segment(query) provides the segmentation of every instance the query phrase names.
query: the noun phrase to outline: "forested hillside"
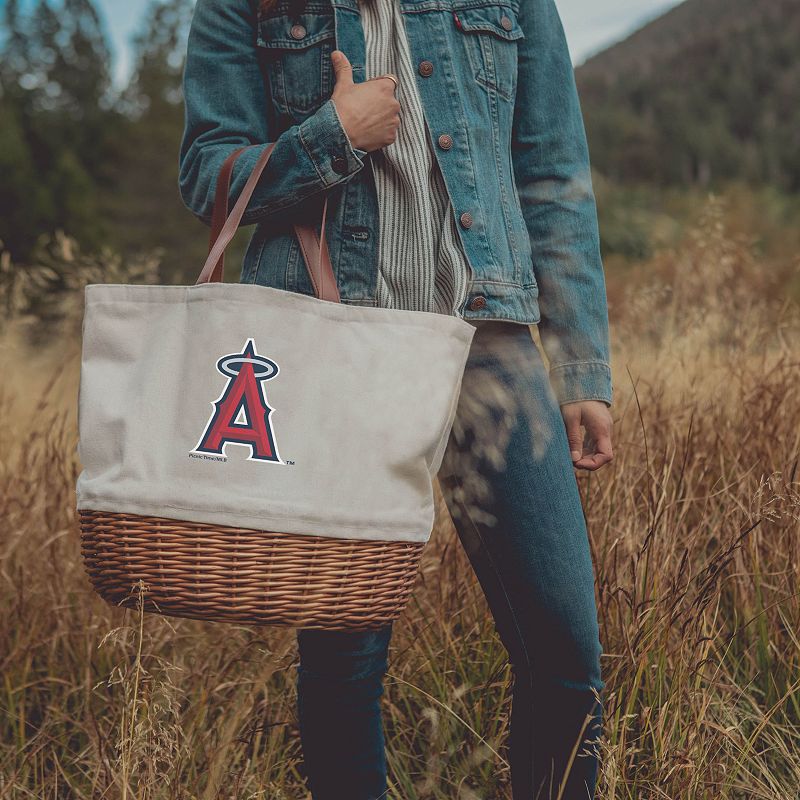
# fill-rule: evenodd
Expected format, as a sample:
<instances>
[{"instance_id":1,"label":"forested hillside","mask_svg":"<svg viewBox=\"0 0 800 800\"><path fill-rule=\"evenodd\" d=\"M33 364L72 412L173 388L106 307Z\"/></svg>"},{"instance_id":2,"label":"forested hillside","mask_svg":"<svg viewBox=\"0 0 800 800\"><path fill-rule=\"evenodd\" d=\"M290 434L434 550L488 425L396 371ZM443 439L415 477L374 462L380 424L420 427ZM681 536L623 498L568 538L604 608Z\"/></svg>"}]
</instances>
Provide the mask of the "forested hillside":
<instances>
[{"instance_id":1,"label":"forested hillside","mask_svg":"<svg viewBox=\"0 0 800 800\"><path fill-rule=\"evenodd\" d=\"M206 232L182 205L177 189L178 147L183 125L181 75L192 0L168 0L151 3L134 43L134 71L126 88L112 87L110 50L107 31L92 0L40 0L36 4L10 0L0 7L0 238L15 259L28 259L38 239L61 229L90 251L105 245L124 253L161 246L169 258L181 254L202 254Z\"/></svg>"},{"instance_id":2,"label":"forested hillside","mask_svg":"<svg viewBox=\"0 0 800 800\"><path fill-rule=\"evenodd\" d=\"M577 76L594 166L600 173L615 181L691 185L713 185L731 179L770 184L789 191L800 191L800 2L796 0L687 0L618 44L592 58L578 69Z\"/></svg>"}]
</instances>

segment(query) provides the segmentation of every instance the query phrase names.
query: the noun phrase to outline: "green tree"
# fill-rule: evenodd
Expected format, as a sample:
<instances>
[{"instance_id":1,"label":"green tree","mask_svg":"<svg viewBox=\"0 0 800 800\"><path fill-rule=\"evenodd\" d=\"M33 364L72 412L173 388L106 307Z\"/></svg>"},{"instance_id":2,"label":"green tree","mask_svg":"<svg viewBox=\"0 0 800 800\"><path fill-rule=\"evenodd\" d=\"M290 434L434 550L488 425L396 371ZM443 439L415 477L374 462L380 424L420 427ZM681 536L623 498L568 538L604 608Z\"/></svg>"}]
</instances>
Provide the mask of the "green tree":
<instances>
[{"instance_id":1,"label":"green tree","mask_svg":"<svg viewBox=\"0 0 800 800\"><path fill-rule=\"evenodd\" d=\"M107 235L98 200L98 188L107 183L110 146L115 142L120 120L110 88L110 54L105 32L92 0L65 0L57 12L47 0L39 0L28 15L21 14L19 0L8 0L3 14L7 33L0 54L2 86L0 129L0 142L6 144L0 157L6 177L0 190L0 209L4 211L0 225L0 237L18 260L28 256L38 237L60 228L79 239L87 248L98 247Z\"/></svg>"},{"instance_id":2,"label":"green tree","mask_svg":"<svg viewBox=\"0 0 800 800\"><path fill-rule=\"evenodd\" d=\"M123 252L131 254L145 246L157 245L163 249L163 281L185 281L198 271L205 256L208 231L183 205L178 190L178 152L184 121L182 78L187 36L193 8L193 0L166 0L151 3L141 30L135 38L135 67L131 81L121 99L129 120L124 138L125 151L116 161L114 194L106 199L105 207L114 223L114 242Z\"/></svg>"}]
</instances>

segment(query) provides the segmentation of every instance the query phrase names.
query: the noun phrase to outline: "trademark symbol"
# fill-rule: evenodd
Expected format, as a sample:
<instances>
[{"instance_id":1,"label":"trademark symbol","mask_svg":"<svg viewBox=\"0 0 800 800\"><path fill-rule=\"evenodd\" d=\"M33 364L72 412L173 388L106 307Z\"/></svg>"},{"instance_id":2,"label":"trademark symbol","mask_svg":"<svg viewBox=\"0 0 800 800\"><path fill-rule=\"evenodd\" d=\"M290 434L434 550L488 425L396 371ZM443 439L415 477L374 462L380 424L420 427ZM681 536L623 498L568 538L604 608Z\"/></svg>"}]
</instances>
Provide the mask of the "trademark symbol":
<instances>
[{"instance_id":1,"label":"trademark symbol","mask_svg":"<svg viewBox=\"0 0 800 800\"><path fill-rule=\"evenodd\" d=\"M285 462L286 465L295 465L295 461L293 460L288 460L289 459L285 460Z\"/></svg>"}]
</instances>

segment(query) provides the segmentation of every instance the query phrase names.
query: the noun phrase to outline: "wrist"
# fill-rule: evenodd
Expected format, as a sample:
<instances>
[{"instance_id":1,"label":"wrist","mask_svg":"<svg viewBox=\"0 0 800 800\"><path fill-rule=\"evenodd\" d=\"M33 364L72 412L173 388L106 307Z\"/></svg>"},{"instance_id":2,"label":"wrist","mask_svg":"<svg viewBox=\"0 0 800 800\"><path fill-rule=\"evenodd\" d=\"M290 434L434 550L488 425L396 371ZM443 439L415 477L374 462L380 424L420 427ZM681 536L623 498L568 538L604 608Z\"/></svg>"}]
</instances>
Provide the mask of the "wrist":
<instances>
[{"instance_id":1,"label":"wrist","mask_svg":"<svg viewBox=\"0 0 800 800\"><path fill-rule=\"evenodd\" d=\"M333 108L344 136L353 150L356 151L366 152L364 149L359 147L359 140L356 134L349 130L346 118L342 114L333 97L331 99L331 104Z\"/></svg>"}]
</instances>

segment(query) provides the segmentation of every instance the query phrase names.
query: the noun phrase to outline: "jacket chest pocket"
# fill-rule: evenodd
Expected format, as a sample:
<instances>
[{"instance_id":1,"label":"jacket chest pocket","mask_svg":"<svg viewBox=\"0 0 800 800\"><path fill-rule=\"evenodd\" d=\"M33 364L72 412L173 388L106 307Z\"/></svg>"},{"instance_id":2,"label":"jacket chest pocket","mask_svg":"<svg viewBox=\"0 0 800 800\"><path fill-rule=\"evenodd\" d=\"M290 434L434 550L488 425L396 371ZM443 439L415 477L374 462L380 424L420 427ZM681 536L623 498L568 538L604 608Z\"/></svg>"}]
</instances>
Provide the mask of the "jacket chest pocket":
<instances>
[{"instance_id":1,"label":"jacket chest pocket","mask_svg":"<svg viewBox=\"0 0 800 800\"><path fill-rule=\"evenodd\" d=\"M276 110L300 121L318 108L331 94L333 87L333 73L330 57L335 41L333 13L308 13L293 17L282 15L259 19L257 44L261 51L272 97Z\"/></svg>"},{"instance_id":2,"label":"jacket chest pocket","mask_svg":"<svg viewBox=\"0 0 800 800\"><path fill-rule=\"evenodd\" d=\"M525 37L512 6L501 4L489 4L484 6L460 8L456 2L453 11L456 28L461 32L469 61L476 80L488 91L497 93L508 100L512 100L516 89L517 69L517 42Z\"/></svg>"}]
</instances>

